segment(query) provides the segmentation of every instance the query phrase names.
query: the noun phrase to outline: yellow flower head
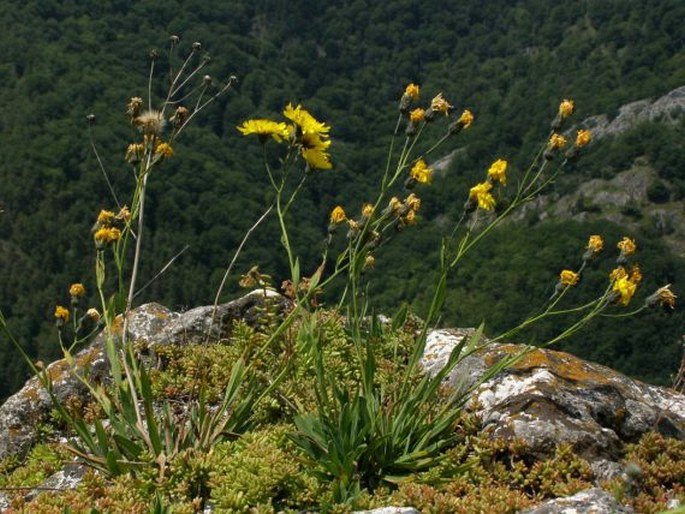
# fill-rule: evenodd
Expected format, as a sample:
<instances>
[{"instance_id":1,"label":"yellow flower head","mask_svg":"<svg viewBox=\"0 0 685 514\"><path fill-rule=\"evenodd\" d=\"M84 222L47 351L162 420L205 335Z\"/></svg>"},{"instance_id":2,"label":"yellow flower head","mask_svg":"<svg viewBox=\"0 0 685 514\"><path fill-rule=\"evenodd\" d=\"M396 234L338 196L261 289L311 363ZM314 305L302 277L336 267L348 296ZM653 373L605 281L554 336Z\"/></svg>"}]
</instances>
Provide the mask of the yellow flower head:
<instances>
[{"instance_id":1,"label":"yellow flower head","mask_svg":"<svg viewBox=\"0 0 685 514\"><path fill-rule=\"evenodd\" d=\"M661 306L665 308L667 307L674 310L677 297L670 289L671 284L667 284L667 285L660 288L645 301L646 305L651 307L652 306L657 305Z\"/></svg>"},{"instance_id":2,"label":"yellow flower head","mask_svg":"<svg viewBox=\"0 0 685 514\"><path fill-rule=\"evenodd\" d=\"M600 235L591 235L587 245L587 249L591 250L594 254L600 253L603 249L604 245L604 241Z\"/></svg>"},{"instance_id":3,"label":"yellow flower head","mask_svg":"<svg viewBox=\"0 0 685 514\"><path fill-rule=\"evenodd\" d=\"M413 123L418 123L425 120L425 110L421 108L417 108L413 110L412 110L409 115L410 119Z\"/></svg>"},{"instance_id":4,"label":"yellow flower head","mask_svg":"<svg viewBox=\"0 0 685 514\"><path fill-rule=\"evenodd\" d=\"M330 127L324 123L317 120L306 110L299 105L298 104L295 108L290 102L283 111L283 115L297 126L301 130L302 134L316 134L320 136L326 135L330 131Z\"/></svg>"},{"instance_id":5,"label":"yellow flower head","mask_svg":"<svg viewBox=\"0 0 685 514\"><path fill-rule=\"evenodd\" d=\"M284 140L289 138L291 132L285 122L277 122L265 119L253 119L242 122L244 123L236 128L245 136L254 134L260 136L260 141L265 142L270 135L276 142L280 143Z\"/></svg>"},{"instance_id":6,"label":"yellow flower head","mask_svg":"<svg viewBox=\"0 0 685 514\"><path fill-rule=\"evenodd\" d=\"M365 258L364 264L364 268L373 268L375 265L376 260L374 256L369 254Z\"/></svg>"},{"instance_id":7,"label":"yellow flower head","mask_svg":"<svg viewBox=\"0 0 685 514\"><path fill-rule=\"evenodd\" d=\"M311 168L320 169L332 169L332 164L330 161L330 156L327 152L314 148L309 149L303 149L301 153L303 158Z\"/></svg>"},{"instance_id":8,"label":"yellow flower head","mask_svg":"<svg viewBox=\"0 0 685 514\"><path fill-rule=\"evenodd\" d=\"M415 211L411 210L409 210L406 214L401 220L403 224L408 225L412 225L416 223L416 215Z\"/></svg>"},{"instance_id":9,"label":"yellow flower head","mask_svg":"<svg viewBox=\"0 0 685 514\"><path fill-rule=\"evenodd\" d=\"M614 292L618 293L617 302L618 303L625 306L629 303L637 288L637 284L633 283L628 277L623 277L614 281L612 288Z\"/></svg>"},{"instance_id":10,"label":"yellow flower head","mask_svg":"<svg viewBox=\"0 0 685 514\"><path fill-rule=\"evenodd\" d=\"M474 119L474 117L471 111L469 110L464 110L458 119L457 122L459 124L465 129L470 127Z\"/></svg>"},{"instance_id":11,"label":"yellow flower head","mask_svg":"<svg viewBox=\"0 0 685 514\"><path fill-rule=\"evenodd\" d=\"M578 274L574 271L565 269L566 270L561 271L560 276L560 284L567 286L575 286L578 282L580 278Z\"/></svg>"},{"instance_id":12,"label":"yellow flower head","mask_svg":"<svg viewBox=\"0 0 685 514\"><path fill-rule=\"evenodd\" d=\"M627 237L625 237L617 244L617 248L621 251L621 253L624 257L628 257L634 254L636 250L636 244L634 240Z\"/></svg>"},{"instance_id":13,"label":"yellow flower head","mask_svg":"<svg viewBox=\"0 0 685 514\"><path fill-rule=\"evenodd\" d=\"M637 285L642 281L643 276L640 269L638 265L634 265L633 267L632 265L630 272L629 277L628 277L631 282Z\"/></svg>"},{"instance_id":14,"label":"yellow flower head","mask_svg":"<svg viewBox=\"0 0 685 514\"><path fill-rule=\"evenodd\" d=\"M174 155L174 151L172 147L167 143L160 143L156 146L155 153L160 155L165 158L169 158L173 156Z\"/></svg>"},{"instance_id":15,"label":"yellow flower head","mask_svg":"<svg viewBox=\"0 0 685 514\"><path fill-rule=\"evenodd\" d=\"M144 155L145 147L142 143L136 143L134 144L129 144L126 151L125 155L125 159L127 162L134 163L140 161Z\"/></svg>"},{"instance_id":16,"label":"yellow flower head","mask_svg":"<svg viewBox=\"0 0 685 514\"><path fill-rule=\"evenodd\" d=\"M420 86L412 83L408 84L405 89L404 95L415 101L419 99L420 90Z\"/></svg>"},{"instance_id":17,"label":"yellow flower head","mask_svg":"<svg viewBox=\"0 0 685 514\"><path fill-rule=\"evenodd\" d=\"M431 182L432 176L432 169L428 167L422 158L415 163L410 172L410 176L418 182L423 184Z\"/></svg>"},{"instance_id":18,"label":"yellow flower head","mask_svg":"<svg viewBox=\"0 0 685 514\"><path fill-rule=\"evenodd\" d=\"M454 107L446 101L442 95L442 93L438 93L431 101L431 107L432 111L437 112L443 113L447 116L449 113L449 111Z\"/></svg>"},{"instance_id":19,"label":"yellow flower head","mask_svg":"<svg viewBox=\"0 0 685 514\"><path fill-rule=\"evenodd\" d=\"M70 313L68 309L60 305L57 305L54 312L54 316L57 322L66 323L70 320Z\"/></svg>"},{"instance_id":20,"label":"yellow flower head","mask_svg":"<svg viewBox=\"0 0 685 514\"><path fill-rule=\"evenodd\" d=\"M374 205L369 203L365 203L362 207L362 216L367 219L372 217L374 213Z\"/></svg>"},{"instance_id":21,"label":"yellow flower head","mask_svg":"<svg viewBox=\"0 0 685 514\"><path fill-rule=\"evenodd\" d=\"M494 181L499 183L506 184L506 179L507 161L502 159L498 159L491 165L488 171L488 177Z\"/></svg>"},{"instance_id":22,"label":"yellow flower head","mask_svg":"<svg viewBox=\"0 0 685 514\"><path fill-rule=\"evenodd\" d=\"M80 283L75 283L70 286L69 291L69 295L73 297L80 297L84 296L86 291L84 286Z\"/></svg>"},{"instance_id":23,"label":"yellow flower head","mask_svg":"<svg viewBox=\"0 0 685 514\"><path fill-rule=\"evenodd\" d=\"M591 131L583 129L582 130L578 130L575 145L579 148L586 146L590 142L591 138Z\"/></svg>"},{"instance_id":24,"label":"yellow flower head","mask_svg":"<svg viewBox=\"0 0 685 514\"><path fill-rule=\"evenodd\" d=\"M558 114L561 119L565 119L569 117L574 111L574 104L573 100L568 99L564 99L560 104Z\"/></svg>"},{"instance_id":25,"label":"yellow flower head","mask_svg":"<svg viewBox=\"0 0 685 514\"><path fill-rule=\"evenodd\" d=\"M396 215L401 213L404 209L404 205L401 200L397 197L392 197L389 202L389 207L392 213Z\"/></svg>"},{"instance_id":26,"label":"yellow flower head","mask_svg":"<svg viewBox=\"0 0 685 514\"><path fill-rule=\"evenodd\" d=\"M107 210L101 210L97 218L97 224L103 226L107 226L111 225L114 220L116 216L114 212Z\"/></svg>"},{"instance_id":27,"label":"yellow flower head","mask_svg":"<svg viewBox=\"0 0 685 514\"><path fill-rule=\"evenodd\" d=\"M620 279L628 277L628 274L623 266L619 266L613 270L612 271L609 275L610 281L614 282Z\"/></svg>"},{"instance_id":28,"label":"yellow flower head","mask_svg":"<svg viewBox=\"0 0 685 514\"><path fill-rule=\"evenodd\" d=\"M566 145L567 141L563 136L557 133L553 133L550 138L548 142L548 148L553 150L562 148Z\"/></svg>"},{"instance_id":29,"label":"yellow flower head","mask_svg":"<svg viewBox=\"0 0 685 514\"><path fill-rule=\"evenodd\" d=\"M490 191L493 185L489 182L482 182L471 188L469 192L469 199L477 202L479 208L486 210L493 210L496 204L495 200Z\"/></svg>"},{"instance_id":30,"label":"yellow flower head","mask_svg":"<svg viewBox=\"0 0 685 514\"><path fill-rule=\"evenodd\" d=\"M101 244L105 244L111 242L115 242L119 240L121 236L121 232L118 228L114 227L102 227L95 232L94 237L96 243Z\"/></svg>"},{"instance_id":31,"label":"yellow flower head","mask_svg":"<svg viewBox=\"0 0 685 514\"><path fill-rule=\"evenodd\" d=\"M347 219L344 209L340 206L336 206L332 211L330 215L330 224L339 224Z\"/></svg>"},{"instance_id":32,"label":"yellow flower head","mask_svg":"<svg viewBox=\"0 0 685 514\"><path fill-rule=\"evenodd\" d=\"M419 210L421 205L421 201L420 198L413 193L411 193L405 200L405 204L409 209L413 211L417 211Z\"/></svg>"}]
</instances>

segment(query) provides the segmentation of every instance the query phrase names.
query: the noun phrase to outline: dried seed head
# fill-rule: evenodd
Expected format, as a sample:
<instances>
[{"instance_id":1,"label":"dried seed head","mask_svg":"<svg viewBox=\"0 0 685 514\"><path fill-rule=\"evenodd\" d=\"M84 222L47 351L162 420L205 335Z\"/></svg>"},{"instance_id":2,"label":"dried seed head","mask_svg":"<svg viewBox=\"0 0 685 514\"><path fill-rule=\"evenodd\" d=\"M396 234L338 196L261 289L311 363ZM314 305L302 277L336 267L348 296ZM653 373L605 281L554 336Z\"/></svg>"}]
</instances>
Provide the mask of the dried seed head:
<instances>
[{"instance_id":1,"label":"dried seed head","mask_svg":"<svg viewBox=\"0 0 685 514\"><path fill-rule=\"evenodd\" d=\"M194 52L198 52L202 50L202 45L201 43L196 41L192 45L192 49Z\"/></svg>"}]
</instances>

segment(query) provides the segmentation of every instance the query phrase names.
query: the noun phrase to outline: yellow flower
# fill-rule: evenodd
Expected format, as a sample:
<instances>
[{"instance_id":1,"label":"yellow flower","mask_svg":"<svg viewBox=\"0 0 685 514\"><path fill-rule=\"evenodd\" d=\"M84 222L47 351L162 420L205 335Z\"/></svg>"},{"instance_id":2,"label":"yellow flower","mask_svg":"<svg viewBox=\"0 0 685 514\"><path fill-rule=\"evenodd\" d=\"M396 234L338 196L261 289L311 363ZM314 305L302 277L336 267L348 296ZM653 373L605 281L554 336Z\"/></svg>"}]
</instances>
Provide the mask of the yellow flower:
<instances>
[{"instance_id":1,"label":"yellow flower","mask_svg":"<svg viewBox=\"0 0 685 514\"><path fill-rule=\"evenodd\" d=\"M336 206L332 211L330 215L330 224L339 224L347 219L344 209L340 206Z\"/></svg>"},{"instance_id":2,"label":"yellow flower","mask_svg":"<svg viewBox=\"0 0 685 514\"><path fill-rule=\"evenodd\" d=\"M54 316L57 322L63 324L68 322L70 318L70 313L68 309L60 305L57 305L54 312Z\"/></svg>"},{"instance_id":3,"label":"yellow flower","mask_svg":"<svg viewBox=\"0 0 685 514\"><path fill-rule=\"evenodd\" d=\"M417 196L413 193L412 193L405 199L405 203L408 208L413 211L418 211L421 205L421 201L418 196Z\"/></svg>"},{"instance_id":4,"label":"yellow flower","mask_svg":"<svg viewBox=\"0 0 685 514\"><path fill-rule=\"evenodd\" d=\"M169 158L173 156L174 155L174 151L172 147L167 143L161 143L157 145L155 150L156 154L162 155L165 158Z\"/></svg>"},{"instance_id":5,"label":"yellow flower","mask_svg":"<svg viewBox=\"0 0 685 514\"><path fill-rule=\"evenodd\" d=\"M560 276L560 284L567 286L575 286L578 282L580 277L577 273L571 270L564 269L566 270L561 271Z\"/></svg>"},{"instance_id":6,"label":"yellow flower","mask_svg":"<svg viewBox=\"0 0 685 514\"><path fill-rule=\"evenodd\" d=\"M637 285L641 282L643 277L640 269L638 265L634 265L633 267L632 265L630 272L629 277L628 277L631 282Z\"/></svg>"},{"instance_id":7,"label":"yellow flower","mask_svg":"<svg viewBox=\"0 0 685 514\"><path fill-rule=\"evenodd\" d=\"M610 280L614 282L623 278L627 278L628 276L627 272L623 266L619 266L613 270L612 271L609 276Z\"/></svg>"},{"instance_id":8,"label":"yellow flower","mask_svg":"<svg viewBox=\"0 0 685 514\"><path fill-rule=\"evenodd\" d=\"M415 108L417 109L412 110L409 115L410 119L413 123L418 123L425 120L425 110L421 108Z\"/></svg>"},{"instance_id":9,"label":"yellow flower","mask_svg":"<svg viewBox=\"0 0 685 514\"><path fill-rule=\"evenodd\" d=\"M665 308L667 307L674 310L677 297L670 289L671 284L667 284L667 285L660 288L653 294L645 300L645 304L649 307L657 305L661 306Z\"/></svg>"},{"instance_id":10,"label":"yellow flower","mask_svg":"<svg viewBox=\"0 0 685 514\"><path fill-rule=\"evenodd\" d=\"M236 128L245 136L254 134L260 136L264 143L269 136L279 143L290 136L290 131L285 122L277 122L265 119L252 119L242 122L244 123Z\"/></svg>"},{"instance_id":11,"label":"yellow flower","mask_svg":"<svg viewBox=\"0 0 685 514\"><path fill-rule=\"evenodd\" d=\"M414 210L409 210L402 220L403 224L410 225L411 225L415 224L416 220L415 221L416 214Z\"/></svg>"},{"instance_id":12,"label":"yellow flower","mask_svg":"<svg viewBox=\"0 0 685 514\"><path fill-rule=\"evenodd\" d=\"M73 297L81 297L85 295L85 287L80 283L75 283L70 286L69 291L69 295Z\"/></svg>"},{"instance_id":13,"label":"yellow flower","mask_svg":"<svg viewBox=\"0 0 685 514\"><path fill-rule=\"evenodd\" d=\"M488 171L488 175L493 181L503 183L501 184L506 184L506 179L507 161L502 159L497 159L491 166Z\"/></svg>"},{"instance_id":14,"label":"yellow flower","mask_svg":"<svg viewBox=\"0 0 685 514\"><path fill-rule=\"evenodd\" d=\"M415 163L410 172L410 176L418 182L423 184L431 182L432 176L432 169L428 168L424 160L420 159Z\"/></svg>"},{"instance_id":15,"label":"yellow flower","mask_svg":"<svg viewBox=\"0 0 685 514\"><path fill-rule=\"evenodd\" d=\"M94 238L97 243L101 244L105 244L111 242L115 242L119 240L121 236L121 232L118 228L114 227L102 227L95 232Z\"/></svg>"},{"instance_id":16,"label":"yellow flower","mask_svg":"<svg viewBox=\"0 0 685 514\"><path fill-rule=\"evenodd\" d=\"M599 253L603 250L604 244L602 237L599 235L591 235L586 248L590 250L594 253Z\"/></svg>"},{"instance_id":17,"label":"yellow flower","mask_svg":"<svg viewBox=\"0 0 685 514\"><path fill-rule=\"evenodd\" d=\"M626 306L630 301L636 290L637 284L631 282L628 277L622 277L617 280L613 283L612 290L620 295L617 298L617 303Z\"/></svg>"},{"instance_id":18,"label":"yellow flower","mask_svg":"<svg viewBox=\"0 0 685 514\"><path fill-rule=\"evenodd\" d=\"M471 111L469 110L464 110L459 118L458 117L457 123L459 124L465 129L470 127L474 119L474 117Z\"/></svg>"},{"instance_id":19,"label":"yellow flower","mask_svg":"<svg viewBox=\"0 0 685 514\"><path fill-rule=\"evenodd\" d=\"M401 200L397 197L392 197L389 202L389 207L392 213L396 215L401 213L404 209L404 205Z\"/></svg>"},{"instance_id":20,"label":"yellow flower","mask_svg":"<svg viewBox=\"0 0 685 514\"><path fill-rule=\"evenodd\" d=\"M492 188L492 184L488 182L484 182L478 184L470 189L469 195L469 199L477 202L479 208L486 210L493 210L496 204L495 200L490 191Z\"/></svg>"},{"instance_id":21,"label":"yellow flower","mask_svg":"<svg viewBox=\"0 0 685 514\"><path fill-rule=\"evenodd\" d=\"M560 103L558 112L561 119L565 119L569 117L573 113L574 109L574 101L569 99L565 99Z\"/></svg>"},{"instance_id":22,"label":"yellow flower","mask_svg":"<svg viewBox=\"0 0 685 514\"><path fill-rule=\"evenodd\" d=\"M420 92L420 86L412 83L410 83L410 84L406 86L404 94L405 95L413 100L418 100Z\"/></svg>"},{"instance_id":23,"label":"yellow flower","mask_svg":"<svg viewBox=\"0 0 685 514\"><path fill-rule=\"evenodd\" d=\"M325 152L315 148L309 149L302 149L302 156L311 168L322 169L331 169L332 165L329 154Z\"/></svg>"},{"instance_id":24,"label":"yellow flower","mask_svg":"<svg viewBox=\"0 0 685 514\"><path fill-rule=\"evenodd\" d=\"M362 207L362 216L365 218L370 218L373 216L374 212L374 205L369 203L365 203Z\"/></svg>"},{"instance_id":25,"label":"yellow flower","mask_svg":"<svg viewBox=\"0 0 685 514\"><path fill-rule=\"evenodd\" d=\"M431 100L431 109L435 112L439 112L444 113L447 117L449 110L454 107L448 103L444 98L440 92Z\"/></svg>"},{"instance_id":26,"label":"yellow flower","mask_svg":"<svg viewBox=\"0 0 685 514\"><path fill-rule=\"evenodd\" d=\"M138 161L143 157L145 148L143 144L138 143L136 144L129 144L126 151L125 155L125 159L127 162L134 163Z\"/></svg>"},{"instance_id":27,"label":"yellow flower","mask_svg":"<svg viewBox=\"0 0 685 514\"><path fill-rule=\"evenodd\" d=\"M579 148L586 146L590 142L591 138L591 131L583 129L582 130L578 130L575 144Z\"/></svg>"},{"instance_id":28,"label":"yellow flower","mask_svg":"<svg viewBox=\"0 0 685 514\"><path fill-rule=\"evenodd\" d=\"M548 142L548 148L553 149L551 150L557 149L561 149L566 145L567 141L561 134L553 133L550 138Z\"/></svg>"},{"instance_id":29,"label":"yellow flower","mask_svg":"<svg viewBox=\"0 0 685 514\"><path fill-rule=\"evenodd\" d=\"M113 211L105 210L101 210L97 218L97 223L102 226L106 226L111 225L116 216Z\"/></svg>"},{"instance_id":30,"label":"yellow flower","mask_svg":"<svg viewBox=\"0 0 685 514\"><path fill-rule=\"evenodd\" d=\"M635 241L627 237L625 237L617 244L617 248L621 251L621 253L624 257L628 257L634 254L636 250L636 245Z\"/></svg>"},{"instance_id":31,"label":"yellow flower","mask_svg":"<svg viewBox=\"0 0 685 514\"><path fill-rule=\"evenodd\" d=\"M365 257L364 268L373 268L375 265L375 257L369 254Z\"/></svg>"},{"instance_id":32,"label":"yellow flower","mask_svg":"<svg viewBox=\"0 0 685 514\"><path fill-rule=\"evenodd\" d=\"M302 134L316 134L320 136L326 134L330 131L330 127L324 123L317 120L307 111L299 105L294 108L290 102L283 111L283 115L294 123L301 130Z\"/></svg>"}]
</instances>

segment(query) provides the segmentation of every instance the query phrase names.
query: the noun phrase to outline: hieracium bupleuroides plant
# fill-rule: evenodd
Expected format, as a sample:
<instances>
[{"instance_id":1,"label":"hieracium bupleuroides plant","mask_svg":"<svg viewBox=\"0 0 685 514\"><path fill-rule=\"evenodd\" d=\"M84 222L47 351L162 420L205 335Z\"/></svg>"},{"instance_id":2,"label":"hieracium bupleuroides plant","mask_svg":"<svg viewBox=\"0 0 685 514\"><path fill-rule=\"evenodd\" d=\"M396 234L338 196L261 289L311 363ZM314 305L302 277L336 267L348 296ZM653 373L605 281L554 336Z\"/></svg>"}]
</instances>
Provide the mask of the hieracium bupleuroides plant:
<instances>
[{"instance_id":1,"label":"hieracium bupleuroides plant","mask_svg":"<svg viewBox=\"0 0 685 514\"><path fill-rule=\"evenodd\" d=\"M627 236L617 243L616 268L608 274L606 286L591 302L567 307L568 292L582 283L583 274L605 247L603 236L594 233L579 253L579 266L563 268L550 298L542 299L540 308L516 327L485 340L482 326L453 349L443 368L432 376L423 372L421 362L429 330L439 324L449 277L459 272L459 264L490 233L520 207L536 198L591 141L591 131L582 128L570 133L568 125L575 108L573 100L564 98L528 167L520 171L499 155L460 199L460 215L436 244L440 251L429 307L412 329L409 349L390 335L409 324L406 309L402 309L388 322L381 322L369 300L370 271L382 257L384 245L421 223L422 190L432 185L436 155L477 122L470 108L456 109L441 92L422 104L420 86L412 83L399 96L397 117L383 165L376 172L377 189L355 212L341 204L331 205L321 254L309 272L296 253L289 225L291 209L307 181L316 174L334 172L333 128L299 104L287 103L278 119L257 118L244 121L236 128L242 135L255 138L262 148L264 172L273 191L273 198L240 242L218 288L214 307L251 232L275 212L289 276L279 277L287 306L284 312L272 301L275 280L256 265L240 276L240 285L260 291L265 300L258 334L239 358L223 365L230 367L220 400L212 405L198 363L186 406L180 410L154 395L149 370L128 335L128 316L138 295L147 187L157 168L175 156L174 143L193 119L237 81L234 76L221 83L203 73L208 61L199 42L193 44L184 58L178 59L179 38L173 36L169 45L169 84L162 98L154 99L152 84L157 75L158 52L151 52L147 95L133 96L124 109L133 136L122 155L135 180L132 197L123 203L110 185L112 207L98 212L92 230L95 258L94 282L101 305L85 307L86 285L77 282L68 288L69 306L57 305L53 314L63 355L96 404L102 416L87 420L74 414L55 396L50 375L19 348L51 396L58 413L76 435L70 450L106 475L153 476L155 484L168 484L169 475L225 439L236 439L256 423L254 414L265 400L283 406L281 420L290 423L288 447L308 464L322 489L321 497L329 504L348 503L379 488L393 488L410 477L437 466L443 454L458 442L457 426L470 391L523 356L528 349L497 362L468 390L447 390L443 380L465 358L493 342L508 339L542 319L563 314L575 316L571 323L541 345L550 345L569 337L598 316L629 316L652 306L673 309L677 297L666 284L648 297L637 310L617 313L614 309L628 307L642 279L641 269L631 261L638 244ZM101 331L113 380L105 384L94 383L75 366L74 350ZM343 380L330 368L331 353L321 298L336 305L342 321L347 371ZM308 402L282 386L293 376L309 377L313 383ZM218 478L206 478L191 488L210 498L212 482L234 491ZM344 282L341 295L332 301L327 295L333 282ZM394 360L392 380L379 364L390 354ZM435 127L443 129L436 141L424 141ZM443 467L462 474L469 468L465 465ZM269 370L260 368L270 351ZM382 341L393 340L391 349Z\"/></svg>"}]
</instances>

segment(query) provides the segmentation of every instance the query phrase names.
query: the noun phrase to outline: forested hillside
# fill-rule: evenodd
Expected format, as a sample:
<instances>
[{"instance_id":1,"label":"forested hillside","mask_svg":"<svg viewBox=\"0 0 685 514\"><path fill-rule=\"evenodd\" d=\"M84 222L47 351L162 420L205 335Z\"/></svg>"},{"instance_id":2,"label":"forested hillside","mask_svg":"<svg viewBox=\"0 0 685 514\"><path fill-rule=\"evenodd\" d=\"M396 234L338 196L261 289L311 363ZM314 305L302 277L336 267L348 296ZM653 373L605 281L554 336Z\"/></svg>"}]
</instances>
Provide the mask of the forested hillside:
<instances>
[{"instance_id":1,"label":"forested hillside","mask_svg":"<svg viewBox=\"0 0 685 514\"><path fill-rule=\"evenodd\" d=\"M576 100L576 120L603 113L612 118L623 104L645 98L655 98L685 84L685 5L682 1L593 0L559 3L537 0L466 0L453 4L435 0L351 1L90 1L27 0L22 2L1 1L0 126L0 306L17 337L36 358L51 359L59 354L52 318L55 303L64 302L69 283L82 282L93 292L93 247L90 229L100 208L113 208L110 192L91 146L86 115L95 114L92 137L111 182L122 197L133 185L124 153L133 133L124 113L128 98L146 94L150 49L158 49L160 70L167 65L168 36L178 35L185 53L196 40L211 59L206 69L216 86L234 74L240 84L208 109L177 143L175 156L151 182L141 285L153 277L172 257L188 246L168 271L141 293L136 302L156 301L175 308L211 303L233 250L270 201L258 145L246 145L235 127L246 118L277 115L289 101L302 104L331 126L333 170L316 173L290 214L296 248L302 257L304 275L314 271L332 207L339 203L358 210L379 180L401 93L408 82L420 83L427 100L440 90L459 109L470 108L476 116L473 126L454 144L451 162L422 193L420 230L409 230L378 254L372 288L379 310L390 313L407 301L420 316L436 264L440 237L461 213L469 188L495 158L508 158L514 174L524 170L563 97ZM525 219L499 228L450 283L444 325L472 326L485 318L486 333L497 334L521 320L550 295L560 269L578 265L589 234L601 233L612 245L624 235L637 238L644 277L636 303L657 287L669 283L684 295L685 265L647 221L624 227L597 214L591 221ZM610 139L596 141L553 187L558 195L566 195L592 177L621 175L639 159L653 168L663 186L652 199L682 205L685 194L685 125L653 121ZM679 306L671 316L649 311L627 321L607 318L569 341L564 348L641 378L667 384L680 359L684 312ZM287 269L273 218L254 233L225 292L225 300L235 295L239 275L254 263L280 283ZM0 337L0 396L5 396L28 376L12 345ZM587 276L579 297L603 289L614 254L608 251ZM539 341L555 328L548 323L525 335L528 341ZM164 71L154 82L157 95L165 92Z\"/></svg>"}]
</instances>

